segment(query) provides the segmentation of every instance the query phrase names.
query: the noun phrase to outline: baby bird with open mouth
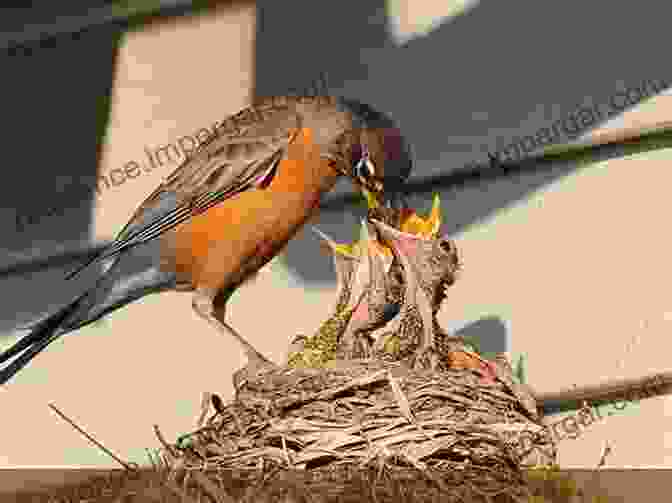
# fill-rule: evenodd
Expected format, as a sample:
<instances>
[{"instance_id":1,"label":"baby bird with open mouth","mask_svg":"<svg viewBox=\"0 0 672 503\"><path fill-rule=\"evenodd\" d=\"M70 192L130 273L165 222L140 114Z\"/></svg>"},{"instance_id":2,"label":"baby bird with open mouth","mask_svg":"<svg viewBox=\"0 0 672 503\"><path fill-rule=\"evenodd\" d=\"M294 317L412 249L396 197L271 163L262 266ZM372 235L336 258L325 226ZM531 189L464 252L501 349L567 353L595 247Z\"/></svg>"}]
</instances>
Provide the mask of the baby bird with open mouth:
<instances>
[{"instance_id":1,"label":"baby bird with open mouth","mask_svg":"<svg viewBox=\"0 0 672 503\"><path fill-rule=\"evenodd\" d=\"M436 195L429 215L424 218L408 207L396 209L382 205L364 190L368 205L368 218L362 221L359 240L352 244L338 244L320 230L315 230L332 254L337 278L337 299L334 311L313 336L296 341L288 361L290 367L324 367L350 360L374 358L378 360L400 362L415 370L435 370L462 369L476 372L483 383L501 382L518 398L523 408L533 417L537 417L536 403L531 391L514 381L510 365L500 359L489 361L473 351L462 337L450 335L438 324L437 316L450 288L456 281L461 265L455 243L440 233L441 222L440 199Z\"/></svg>"},{"instance_id":2,"label":"baby bird with open mouth","mask_svg":"<svg viewBox=\"0 0 672 503\"><path fill-rule=\"evenodd\" d=\"M404 362L413 368L448 368L450 361L450 352L468 351L462 338L450 336L439 326L436 316L445 298L448 287L455 282L460 265L455 244L450 240L440 236L441 217L440 200L437 195L429 215L425 219L409 208L396 209L380 205L376 199L364 192L367 197L369 212L367 220L362 222L359 241L352 244L338 244L319 230L315 230L332 253L337 277L337 300L334 313L313 336L303 340L303 349L292 353L289 360L290 365L320 366L329 361L372 357ZM479 368L484 366L477 357Z\"/></svg>"}]
</instances>

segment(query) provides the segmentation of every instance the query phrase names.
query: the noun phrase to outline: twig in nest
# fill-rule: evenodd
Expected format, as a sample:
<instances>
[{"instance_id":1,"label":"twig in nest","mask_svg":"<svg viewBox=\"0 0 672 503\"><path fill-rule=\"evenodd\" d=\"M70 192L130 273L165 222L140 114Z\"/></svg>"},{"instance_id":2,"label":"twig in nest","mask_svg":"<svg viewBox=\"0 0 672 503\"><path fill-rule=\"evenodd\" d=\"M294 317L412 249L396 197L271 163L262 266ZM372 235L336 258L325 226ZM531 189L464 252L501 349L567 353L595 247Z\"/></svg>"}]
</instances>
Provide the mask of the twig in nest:
<instances>
[{"instance_id":1,"label":"twig in nest","mask_svg":"<svg viewBox=\"0 0 672 503\"><path fill-rule=\"evenodd\" d=\"M201 409L201 413L197 421L197 428L201 428L206 420L207 413L208 413L211 401L211 393L206 391L202 393Z\"/></svg>"},{"instance_id":2,"label":"twig in nest","mask_svg":"<svg viewBox=\"0 0 672 503\"><path fill-rule=\"evenodd\" d=\"M49 403L48 406L58 415L72 426L76 430L92 443L121 465L125 469L129 471L138 471L139 467L136 463L129 462L125 462L80 427L53 404Z\"/></svg>"},{"instance_id":3,"label":"twig in nest","mask_svg":"<svg viewBox=\"0 0 672 503\"><path fill-rule=\"evenodd\" d=\"M165 450L166 453L170 455L173 460L179 459L179 455L174 451L172 446L167 443L160 430L158 425L154 425L153 428L156 436L159 441Z\"/></svg>"},{"instance_id":4,"label":"twig in nest","mask_svg":"<svg viewBox=\"0 0 672 503\"><path fill-rule=\"evenodd\" d=\"M286 440L285 435L281 435L281 439L283 451L285 456L288 467L292 468L293 464L291 459L290 454L287 448Z\"/></svg>"},{"instance_id":5,"label":"twig in nest","mask_svg":"<svg viewBox=\"0 0 672 503\"><path fill-rule=\"evenodd\" d=\"M401 387L390 371L388 369L387 377L393 391L395 398L400 409L405 418L409 421L409 423L415 426L426 438L431 439L431 438L418 422L415 420L408 400Z\"/></svg>"}]
</instances>

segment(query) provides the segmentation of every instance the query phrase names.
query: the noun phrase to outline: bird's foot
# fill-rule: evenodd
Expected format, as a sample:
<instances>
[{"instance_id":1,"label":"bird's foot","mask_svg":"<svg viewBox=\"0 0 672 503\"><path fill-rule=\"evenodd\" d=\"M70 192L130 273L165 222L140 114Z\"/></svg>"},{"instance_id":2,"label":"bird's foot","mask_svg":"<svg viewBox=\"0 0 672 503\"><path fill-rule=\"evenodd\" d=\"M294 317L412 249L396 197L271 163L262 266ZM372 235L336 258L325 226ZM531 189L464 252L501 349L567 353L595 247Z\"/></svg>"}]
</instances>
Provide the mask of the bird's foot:
<instances>
[{"instance_id":1,"label":"bird's foot","mask_svg":"<svg viewBox=\"0 0 672 503\"><path fill-rule=\"evenodd\" d=\"M236 394L251 383L258 381L268 374L277 371L280 367L269 360L262 357L262 359L250 359L246 365L233 374L232 379L234 390Z\"/></svg>"},{"instance_id":2,"label":"bird's foot","mask_svg":"<svg viewBox=\"0 0 672 503\"><path fill-rule=\"evenodd\" d=\"M192 299L192 306L195 312L212 326L220 333L224 334L231 337L238 342L244 351L248 359L248 363L245 368L250 368L252 372L257 372L263 369L278 368L275 364L265 357L230 325L225 321L226 299L215 307L215 301L219 292L220 291L207 288L197 288Z\"/></svg>"}]
</instances>

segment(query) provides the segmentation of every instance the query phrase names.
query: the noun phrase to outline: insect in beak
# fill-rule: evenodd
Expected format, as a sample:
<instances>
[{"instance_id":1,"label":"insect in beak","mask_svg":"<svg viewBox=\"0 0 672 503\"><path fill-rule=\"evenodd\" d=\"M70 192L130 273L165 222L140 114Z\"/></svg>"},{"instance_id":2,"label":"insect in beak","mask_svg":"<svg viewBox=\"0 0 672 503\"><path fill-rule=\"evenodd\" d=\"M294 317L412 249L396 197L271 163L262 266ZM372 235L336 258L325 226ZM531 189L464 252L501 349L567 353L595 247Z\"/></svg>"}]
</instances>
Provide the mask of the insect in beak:
<instances>
[{"instance_id":1,"label":"insect in beak","mask_svg":"<svg viewBox=\"0 0 672 503\"><path fill-rule=\"evenodd\" d=\"M363 188L374 194L376 196L382 198L384 187L381 179L377 177L375 166L369 155L368 151L365 150L361 158L352 168L352 178Z\"/></svg>"}]
</instances>

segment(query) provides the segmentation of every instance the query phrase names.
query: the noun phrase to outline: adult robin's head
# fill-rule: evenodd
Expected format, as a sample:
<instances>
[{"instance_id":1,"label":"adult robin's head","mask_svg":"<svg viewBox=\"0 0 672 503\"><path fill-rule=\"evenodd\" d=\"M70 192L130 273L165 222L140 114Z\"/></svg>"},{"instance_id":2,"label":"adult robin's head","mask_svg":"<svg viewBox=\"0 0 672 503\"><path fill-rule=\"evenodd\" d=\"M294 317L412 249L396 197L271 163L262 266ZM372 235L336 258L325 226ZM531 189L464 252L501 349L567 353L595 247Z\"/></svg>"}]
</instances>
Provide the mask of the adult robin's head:
<instances>
[{"instance_id":1,"label":"adult robin's head","mask_svg":"<svg viewBox=\"0 0 672 503\"><path fill-rule=\"evenodd\" d=\"M289 116L293 119L296 111L304 127L312 131L313 139L321 149L321 156L329 160L332 167L349 178L363 191L367 191L386 207L399 207L404 184L412 169L412 154L410 146L403 136L396 122L387 115L374 109L369 105L351 99L328 97L295 97L285 99L290 111Z\"/></svg>"},{"instance_id":2,"label":"adult robin's head","mask_svg":"<svg viewBox=\"0 0 672 503\"><path fill-rule=\"evenodd\" d=\"M377 195L391 205L396 205L402 193L404 183L409 176L412 168L412 153L410 145L405 139L395 121L387 115L374 109L369 105L350 99L340 99L341 104L351 112L354 121L352 138L349 144L349 159L352 179L360 186Z\"/></svg>"}]
</instances>

